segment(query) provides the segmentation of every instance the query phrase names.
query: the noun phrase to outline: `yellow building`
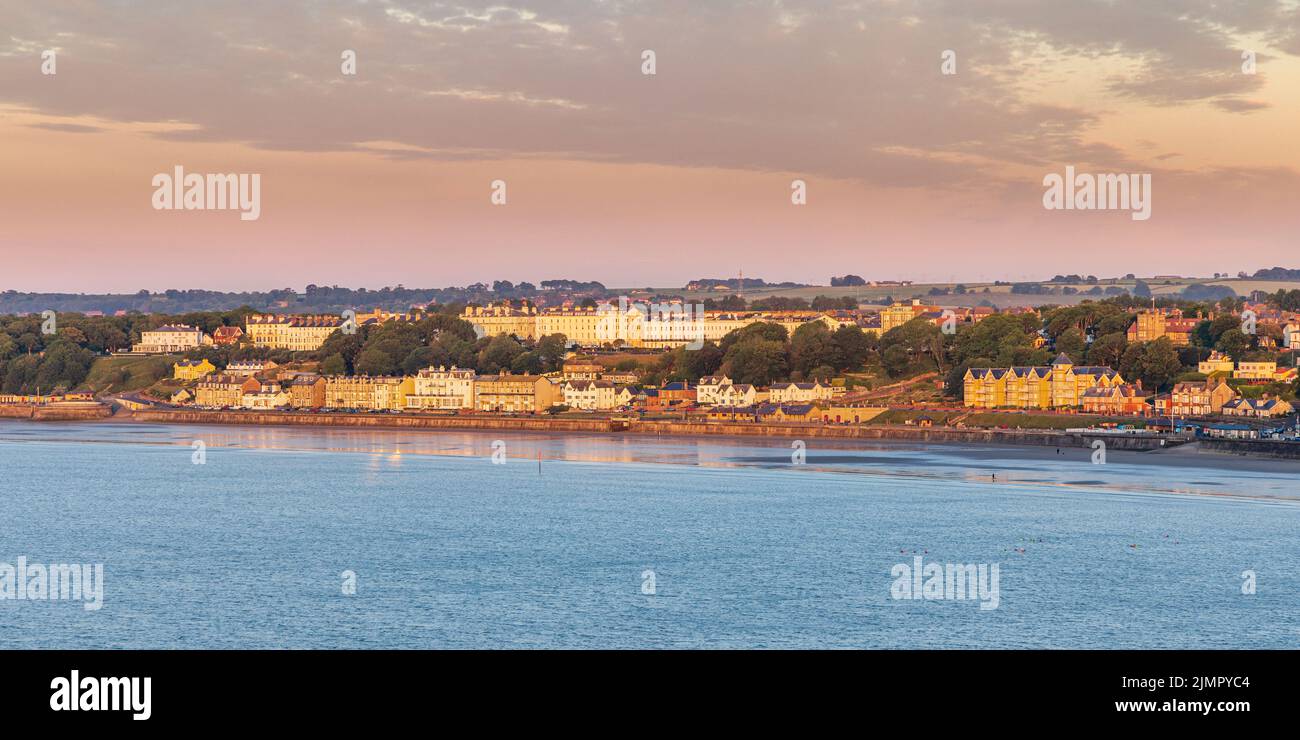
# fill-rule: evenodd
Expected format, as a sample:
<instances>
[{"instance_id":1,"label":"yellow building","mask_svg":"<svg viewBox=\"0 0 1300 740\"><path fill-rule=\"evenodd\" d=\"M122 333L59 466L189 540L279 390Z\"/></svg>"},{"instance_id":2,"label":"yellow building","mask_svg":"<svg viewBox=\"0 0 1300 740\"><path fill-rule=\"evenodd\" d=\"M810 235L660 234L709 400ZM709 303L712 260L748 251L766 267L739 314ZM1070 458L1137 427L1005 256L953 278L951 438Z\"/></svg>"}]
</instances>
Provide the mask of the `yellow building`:
<instances>
[{"instance_id":1,"label":"yellow building","mask_svg":"<svg viewBox=\"0 0 1300 740\"><path fill-rule=\"evenodd\" d=\"M207 358L198 361L190 360L184 360L174 363L173 368L173 378L181 380L194 380L215 372L216 368Z\"/></svg>"},{"instance_id":2,"label":"yellow building","mask_svg":"<svg viewBox=\"0 0 1300 740\"><path fill-rule=\"evenodd\" d=\"M1217 373L1232 373L1234 370L1234 362L1232 358L1217 351L1213 351L1207 360L1201 361L1198 365L1198 372L1208 376Z\"/></svg>"},{"instance_id":3,"label":"yellow building","mask_svg":"<svg viewBox=\"0 0 1300 740\"><path fill-rule=\"evenodd\" d=\"M535 307L527 305L517 308L507 302L484 307L472 306L466 308L460 317L475 326L482 336L513 335L520 339L535 340L539 337L537 322L537 311Z\"/></svg>"},{"instance_id":4,"label":"yellow building","mask_svg":"<svg viewBox=\"0 0 1300 740\"><path fill-rule=\"evenodd\" d=\"M1046 367L1023 366L1010 368L1004 379L1006 386L1004 405L1028 409L1050 408L1052 401L1052 368Z\"/></svg>"},{"instance_id":5,"label":"yellow building","mask_svg":"<svg viewBox=\"0 0 1300 740\"><path fill-rule=\"evenodd\" d=\"M199 406L220 408L225 407L241 407L244 393L254 393L261 389L261 382L254 378L229 375L208 375L198 381L195 390L195 404Z\"/></svg>"},{"instance_id":6,"label":"yellow building","mask_svg":"<svg viewBox=\"0 0 1300 740\"><path fill-rule=\"evenodd\" d=\"M1234 379L1271 381L1278 377L1277 361L1240 361L1233 373Z\"/></svg>"},{"instance_id":7,"label":"yellow building","mask_svg":"<svg viewBox=\"0 0 1300 740\"><path fill-rule=\"evenodd\" d=\"M324 397L324 406L328 408L370 411L404 410L406 406L406 399L414 390L414 377L368 376L330 376L325 378Z\"/></svg>"},{"instance_id":8,"label":"yellow building","mask_svg":"<svg viewBox=\"0 0 1300 740\"><path fill-rule=\"evenodd\" d=\"M793 403L800 404L831 400L833 396L832 386L823 384L819 380L811 383L776 383L770 387L768 401L773 404Z\"/></svg>"},{"instance_id":9,"label":"yellow building","mask_svg":"<svg viewBox=\"0 0 1300 740\"><path fill-rule=\"evenodd\" d=\"M316 316L264 315L254 314L247 317L245 332L253 346L304 352L314 351L320 348L328 337L345 325L341 317L328 315Z\"/></svg>"},{"instance_id":10,"label":"yellow building","mask_svg":"<svg viewBox=\"0 0 1300 740\"><path fill-rule=\"evenodd\" d=\"M892 329L903 325L915 318L927 312L940 311L939 307L922 304L920 300L914 299L909 303L897 302L880 310L880 331L882 335Z\"/></svg>"},{"instance_id":11,"label":"yellow building","mask_svg":"<svg viewBox=\"0 0 1300 740\"><path fill-rule=\"evenodd\" d=\"M1090 366L1075 366L1063 352L1056 359L1050 367L970 368L964 377L964 405L973 408L1073 408L1081 405L1084 392L1093 386L1112 387L1125 383L1119 373L1108 367Z\"/></svg>"},{"instance_id":12,"label":"yellow building","mask_svg":"<svg viewBox=\"0 0 1300 740\"><path fill-rule=\"evenodd\" d=\"M320 408L325 406L325 399L326 379L316 374L304 373L293 378L289 384L290 405L295 408Z\"/></svg>"},{"instance_id":13,"label":"yellow building","mask_svg":"<svg viewBox=\"0 0 1300 740\"><path fill-rule=\"evenodd\" d=\"M544 411L563 400L562 394L550 380L542 376L503 374L493 376L480 376L475 384L476 409L487 411L533 413Z\"/></svg>"}]
</instances>

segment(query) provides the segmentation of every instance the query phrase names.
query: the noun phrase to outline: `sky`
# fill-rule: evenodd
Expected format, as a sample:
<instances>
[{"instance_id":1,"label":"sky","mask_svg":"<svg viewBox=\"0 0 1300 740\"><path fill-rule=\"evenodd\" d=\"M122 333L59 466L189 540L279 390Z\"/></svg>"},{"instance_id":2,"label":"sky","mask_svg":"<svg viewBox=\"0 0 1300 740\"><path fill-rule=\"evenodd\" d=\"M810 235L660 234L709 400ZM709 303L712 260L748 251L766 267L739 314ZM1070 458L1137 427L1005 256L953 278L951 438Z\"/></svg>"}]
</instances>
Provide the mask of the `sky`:
<instances>
[{"instance_id":1,"label":"sky","mask_svg":"<svg viewBox=\"0 0 1300 740\"><path fill-rule=\"evenodd\" d=\"M356 0L217 2L0 2L0 291L111 292L189 288L252 290L320 285L438 287L483 281L598 280L611 287L678 287L695 278L744 276L826 285L832 275L923 281L1042 279L1059 274L1204 274L1300 264L1300 1L935 0L860 2L536 0L507 4ZM1151 218L1135 221L1126 210L1048 210L1043 206L1044 178L1069 166L1081 173L1150 174ZM153 177L181 166L187 172L258 174L261 215L244 221L235 210L157 210ZM806 204L792 203L793 181L806 183ZM505 182L505 204L493 204L493 181ZM355 75L344 71L344 51L355 52ZM654 74L645 74L645 51L654 51Z\"/></svg>"}]
</instances>

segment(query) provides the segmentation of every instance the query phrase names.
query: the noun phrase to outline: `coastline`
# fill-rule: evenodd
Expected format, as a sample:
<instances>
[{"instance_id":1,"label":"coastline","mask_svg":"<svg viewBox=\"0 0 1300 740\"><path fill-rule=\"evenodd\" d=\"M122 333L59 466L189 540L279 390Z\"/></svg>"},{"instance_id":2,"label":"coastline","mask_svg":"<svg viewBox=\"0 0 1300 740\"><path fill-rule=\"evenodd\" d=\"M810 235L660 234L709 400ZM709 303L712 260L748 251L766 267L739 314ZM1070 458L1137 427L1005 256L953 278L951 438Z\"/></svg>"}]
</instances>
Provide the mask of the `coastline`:
<instances>
[{"instance_id":1,"label":"coastline","mask_svg":"<svg viewBox=\"0 0 1300 740\"><path fill-rule=\"evenodd\" d=\"M1109 455L1121 454L1128 461L1216 468L1234 467L1271 472L1295 472L1300 461L1300 444L1265 441L1216 440L1034 430L1005 430L891 426L843 426L812 424L766 424L729 422L632 421L626 429L612 430L608 419L559 419L544 417L462 417L350 414L179 411L167 410L141 410L125 418L147 424L212 424L255 427L316 427L359 430L494 432L637 438L655 438L773 440L817 439L819 443L845 447L866 442L887 446L913 444L976 450L990 447L1019 450L1026 459L1055 459L1054 448L1071 449L1077 454L1089 455L1095 440L1104 440Z\"/></svg>"}]
</instances>

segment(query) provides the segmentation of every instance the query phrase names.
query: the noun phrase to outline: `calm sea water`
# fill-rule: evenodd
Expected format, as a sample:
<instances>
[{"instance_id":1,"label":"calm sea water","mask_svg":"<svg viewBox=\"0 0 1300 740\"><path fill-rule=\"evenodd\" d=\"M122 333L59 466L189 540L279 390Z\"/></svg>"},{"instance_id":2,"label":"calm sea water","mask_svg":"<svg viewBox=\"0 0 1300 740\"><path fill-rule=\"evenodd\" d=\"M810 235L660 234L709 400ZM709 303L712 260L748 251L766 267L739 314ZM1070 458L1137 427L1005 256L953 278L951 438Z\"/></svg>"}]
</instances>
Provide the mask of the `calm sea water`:
<instances>
[{"instance_id":1,"label":"calm sea water","mask_svg":"<svg viewBox=\"0 0 1300 740\"><path fill-rule=\"evenodd\" d=\"M178 426L0 422L0 563L104 563L104 608L90 613L71 601L0 601L0 649L41 647L144 648L808 647L863 648L1131 647L1300 647L1300 463L1255 466L1229 458L1209 466L1200 456L1111 454L1106 465L1092 465L1087 451L808 444L806 464L792 465L790 442ZM977 600L893 600L891 568L917 556L927 563L999 564L999 607L982 611ZM1256 594L1242 594L1243 571L1255 572ZM206 464L193 464L193 440L206 444ZM343 594L343 571L356 573L356 594ZM497 438L504 443L505 464L491 463Z\"/></svg>"}]
</instances>

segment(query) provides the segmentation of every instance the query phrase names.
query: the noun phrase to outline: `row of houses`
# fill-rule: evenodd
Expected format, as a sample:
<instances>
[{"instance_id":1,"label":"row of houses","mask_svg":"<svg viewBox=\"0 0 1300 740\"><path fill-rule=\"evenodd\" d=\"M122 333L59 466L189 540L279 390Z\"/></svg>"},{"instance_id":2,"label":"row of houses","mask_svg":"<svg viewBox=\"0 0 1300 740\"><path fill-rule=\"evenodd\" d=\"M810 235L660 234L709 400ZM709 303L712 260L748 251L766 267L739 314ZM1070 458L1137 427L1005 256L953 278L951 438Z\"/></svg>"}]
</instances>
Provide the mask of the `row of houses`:
<instances>
[{"instance_id":1,"label":"row of houses","mask_svg":"<svg viewBox=\"0 0 1300 740\"><path fill-rule=\"evenodd\" d=\"M778 383L764 390L748 384L738 384L725 375L705 377L696 385L676 381L659 388L639 388L633 385L620 385L608 379L515 374L477 375L472 369L431 367L407 377L335 376L301 373L283 382L255 377L258 372L271 368L262 363L250 372L232 372L233 364L224 372L199 376L193 390L179 391L172 401L210 407L274 408L278 407L350 409L382 411L455 411L464 409L517 413L537 413L561 405L574 409L600 411L634 407L656 410L701 406L751 408L757 405L826 404L844 396L844 388L816 381L809 383ZM565 365L570 375L591 375L576 365Z\"/></svg>"},{"instance_id":2,"label":"row of houses","mask_svg":"<svg viewBox=\"0 0 1300 740\"><path fill-rule=\"evenodd\" d=\"M1104 391L1126 385L1121 375L1110 367L1096 366L1076 366L1066 354L1060 353L1050 366L1028 366L1001 368L969 368L963 379L964 406L980 409L1014 408L1027 409L1077 408L1083 406L1085 399L1093 400L1111 395L1101 395ZM1095 388L1100 390L1090 395L1088 391Z\"/></svg>"},{"instance_id":3,"label":"row of houses","mask_svg":"<svg viewBox=\"0 0 1300 740\"><path fill-rule=\"evenodd\" d=\"M1201 416L1218 415L1265 417L1281 416L1294 412L1290 403L1266 394L1259 398L1244 398L1218 374L1202 382L1177 383L1168 395L1160 396L1144 390L1141 383L1127 383L1118 372L1108 367L1075 366L1063 352L1050 366L969 369L964 378L964 406L979 409L1081 409L1087 413L1115 415ZM1244 363L1248 378L1286 379L1295 377L1294 372L1278 374L1275 363Z\"/></svg>"},{"instance_id":4,"label":"row of houses","mask_svg":"<svg viewBox=\"0 0 1300 740\"><path fill-rule=\"evenodd\" d=\"M0 394L0 405L44 405L64 403L82 403L95 401L94 393L89 391L76 391L72 392L49 394Z\"/></svg>"}]
</instances>

